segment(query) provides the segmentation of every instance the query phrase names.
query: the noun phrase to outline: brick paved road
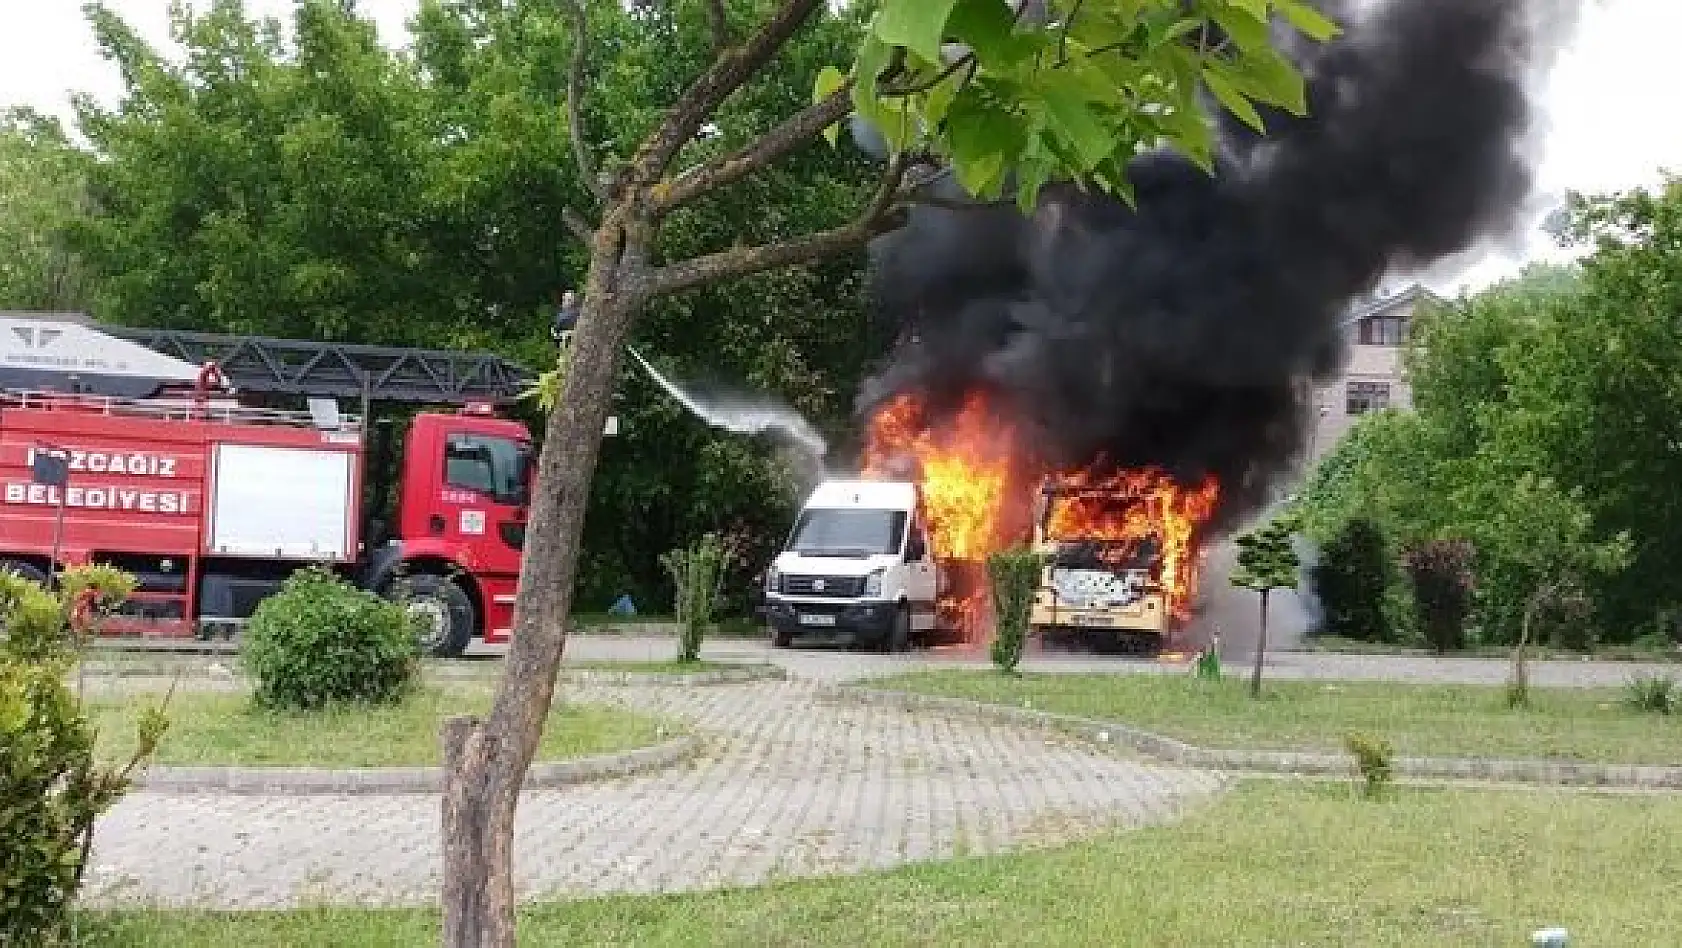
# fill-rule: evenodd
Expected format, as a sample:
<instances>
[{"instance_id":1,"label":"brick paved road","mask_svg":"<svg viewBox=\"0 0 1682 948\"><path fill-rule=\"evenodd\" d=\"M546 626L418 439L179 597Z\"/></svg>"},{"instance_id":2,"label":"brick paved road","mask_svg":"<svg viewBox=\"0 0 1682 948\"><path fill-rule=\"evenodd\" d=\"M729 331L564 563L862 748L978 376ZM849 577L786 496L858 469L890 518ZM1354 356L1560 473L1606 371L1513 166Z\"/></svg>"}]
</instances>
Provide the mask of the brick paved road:
<instances>
[{"instance_id":1,"label":"brick paved road","mask_svg":"<svg viewBox=\"0 0 1682 948\"><path fill-rule=\"evenodd\" d=\"M527 895L673 891L761 882L778 876L860 871L912 861L1060 841L1111 827L1165 821L1220 790L1215 775L1148 765L1040 734L888 709L827 704L812 683L781 682L740 686L573 690L578 700L613 701L686 719L709 740L710 752L690 765L659 774L528 794L521 808L516 862L520 884ZM332 797L171 796L139 793L122 802L100 825L90 875L89 900L245 908L316 902L420 903L434 898L438 888L437 799L427 795Z\"/></svg>"}]
</instances>

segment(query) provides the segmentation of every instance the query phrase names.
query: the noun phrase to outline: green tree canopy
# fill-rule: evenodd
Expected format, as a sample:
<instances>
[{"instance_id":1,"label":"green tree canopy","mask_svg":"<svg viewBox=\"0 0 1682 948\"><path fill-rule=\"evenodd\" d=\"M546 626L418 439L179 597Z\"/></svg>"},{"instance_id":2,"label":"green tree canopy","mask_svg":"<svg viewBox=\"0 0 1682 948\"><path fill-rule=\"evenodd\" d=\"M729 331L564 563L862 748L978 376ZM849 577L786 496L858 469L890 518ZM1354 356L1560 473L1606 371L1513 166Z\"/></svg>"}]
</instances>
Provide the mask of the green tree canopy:
<instances>
[{"instance_id":1,"label":"green tree canopy","mask_svg":"<svg viewBox=\"0 0 1682 948\"><path fill-rule=\"evenodd\" d=\"M87 155L72 146L57 120L25 108L0 111L0 249L0 309L67 311L85 306L87 286L83 269L67 240L67 230L85 211Z\"/></svg>"}]
</instances>

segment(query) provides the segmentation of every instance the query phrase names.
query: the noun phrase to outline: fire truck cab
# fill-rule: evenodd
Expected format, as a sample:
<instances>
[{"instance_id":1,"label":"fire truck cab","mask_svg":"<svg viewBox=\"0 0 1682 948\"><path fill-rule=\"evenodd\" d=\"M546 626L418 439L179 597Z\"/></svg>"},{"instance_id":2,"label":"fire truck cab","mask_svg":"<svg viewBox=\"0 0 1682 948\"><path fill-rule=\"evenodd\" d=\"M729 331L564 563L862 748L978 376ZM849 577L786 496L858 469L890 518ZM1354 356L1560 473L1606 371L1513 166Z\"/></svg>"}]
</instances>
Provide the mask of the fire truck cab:
<instances>
[{"instance_id":1,"label":"fire truck cab","mask_svg":"<svg viewBox=\"0 0 1682 948\"><path fill-rule=\"evenodd\" d=\"M458 655L476 634L493 644L509 638L533 469L531 439L524 425L501 417L472 388L462 367L478 356L181 333L166 336L169 350L221 358L180 359L83 323L17 314L0 317L0 567L43 581L57 568L101 561L134 574L139 586L124 614L105 624L107 634L181 638L229 633L301 566L322 564L375 593L401 597L422 621L422 648L434 655ZM459 412L419 412L406 426L400 464L385 463L395 425L372 437L364 416L340 414L339 399L360 392L362 401L459 401ZM308 411L270 407L235 397L229 375L245 390L308 399ZM371 517L394 495L389 527ZM57 473L43 476L37 459L54 457Z\"/></svg>"},{"instance_id":2,"label":"fire truck cab","mask_svg":"<svg viewBox=\"0 0 1682 948\"><path fill-rule=\"evenodd\" d=\"M910 483L836 479L819 484L803 507L782 550L765 573L765 612L777 647L791 646L797 636L817 636L832 641L876 646L884 651L902 651L918 639L925 639L935 630L939 575L920 515L916 485Z\"/></svg>"},{"instance_id":3,"label":"fire truck cab","mask_svg":"<svg viewBox=\"0 0 1682 948\"><path fill-rule=\"evenodd\" d=\"M1176 631L1173 609L1159 579L1163 563L1162 538L1148 535L1131 539L1069 539L1050 536L1049 528L1055 504L1083 494L1110 499L1104 488L1070 486L1048 481L1040 487L1034 509L1034 549L1044 557L1042 580L1033 602L1029 624L1040 636L1078 634L1101 647L1141 650L1160 648Z\"/></svg>"}]
</instances>

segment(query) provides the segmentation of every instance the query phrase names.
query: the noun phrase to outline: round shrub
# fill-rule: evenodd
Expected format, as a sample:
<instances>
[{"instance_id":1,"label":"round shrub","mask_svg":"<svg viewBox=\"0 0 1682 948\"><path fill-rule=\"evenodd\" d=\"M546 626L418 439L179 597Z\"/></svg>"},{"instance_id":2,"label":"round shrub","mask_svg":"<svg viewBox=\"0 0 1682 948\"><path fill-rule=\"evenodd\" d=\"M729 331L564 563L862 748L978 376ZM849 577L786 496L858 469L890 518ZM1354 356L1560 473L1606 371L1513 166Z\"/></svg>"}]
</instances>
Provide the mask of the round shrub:
<instances>
[{"instance_id":1,"label":"round shrub","mask_svg":"<svg viewBox=\"0 0 1682 948\"><path fill-rule=\"evenodd\" d=\"M334 703L393 703L401 699L418 672L418 652L414 625L402 606L350 585L324 570L312 568L293 574L281 591L263 601L245 630L241 659L256 683L254 698L262 708L316 710Z\"/></svg>"},{"instance_id":2,"label":"round shrub","mask_svg":"<svg viewBox=\"0 0 1682 948\"><path fill-rule=\"evenodd\" d=\"M1475 559L1473 546L1465 540L1432 540L1414 548L1406 554L1405 566L1412 579L1415 603L1421 627L1428 643L1439 653L1465 648L1465 624L1472 607L1474 588L1473 564Z\"/></svg>"}]
</instances>

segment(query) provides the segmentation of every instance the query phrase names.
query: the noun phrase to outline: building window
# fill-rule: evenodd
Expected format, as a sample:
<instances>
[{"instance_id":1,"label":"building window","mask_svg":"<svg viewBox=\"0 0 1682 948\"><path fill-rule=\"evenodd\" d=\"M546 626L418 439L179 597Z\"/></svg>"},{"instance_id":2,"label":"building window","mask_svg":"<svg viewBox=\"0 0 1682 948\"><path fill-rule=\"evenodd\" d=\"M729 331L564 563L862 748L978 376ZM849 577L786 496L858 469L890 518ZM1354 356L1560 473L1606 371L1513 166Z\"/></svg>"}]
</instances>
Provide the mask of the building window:
<instances>
[{"instance_id":1,"label":"building window","mask_svg":"<svg viewBox=\"0 0 1682 948\"><path fill-rule=\"evenodd\" d=\"M1395 316L1391 317L1371 317L1362 319L1359 324L1359 342L1363 345L1388 346L1400 346L1405 343L1408 330L1408 321L1406 317Z\"/></svg>"},{"instance_id":2,"label":"building window","mask_svg":"<svg viewBox=\"0 0 1682 948\"><path fill-rule=\"evenodd\" d=\"M1347 384L1346 399L1346 412L1350 415L1358 415L1390 408L1390 384L1380 382L1351 382Z\"/></svg>"}]
</instances>

